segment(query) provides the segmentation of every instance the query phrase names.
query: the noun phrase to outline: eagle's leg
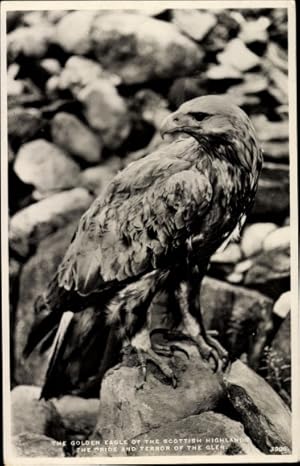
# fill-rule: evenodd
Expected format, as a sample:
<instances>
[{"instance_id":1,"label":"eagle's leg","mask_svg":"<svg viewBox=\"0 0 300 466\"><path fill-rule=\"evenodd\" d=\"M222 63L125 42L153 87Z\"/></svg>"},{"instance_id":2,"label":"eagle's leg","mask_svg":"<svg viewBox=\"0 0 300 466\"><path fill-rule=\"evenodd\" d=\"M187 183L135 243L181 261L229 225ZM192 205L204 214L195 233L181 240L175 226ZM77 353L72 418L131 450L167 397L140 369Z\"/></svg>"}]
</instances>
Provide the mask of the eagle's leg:
<instances>
[{"instance_id":1,"label":"eagle's leg","mask_svg":"<svg viewBox=\"0 0 300 466\"><path fill-rule=\"evenodd\" d=\"M158 354L152 349L150 336L149 329L145 327L133 337L131 338L130 343L131 348L135 351L138 357L138 360L142 370L142 381L137 385L137 389L143 388L144 385L147 379L147 362L153 363L172 384L175 389L177 381L174 373L172 369L168 364L164 358Z\"/></svg>"},{"instance_id":2,"label":"eagle's leg","mask_svg":"<svg viewBox=\"0 0 300 466\"><path fill-rule=\"evenodd\" d=\"M215 371L220 371L226 367L228 360L228 353L217 340L206 331L203 320L200 303L199 285L201 282L201 276L195 272L187 280L183 280L180 284L178 297L181 303L182 313L182 321L185 330L196 344L202 357L208 360L213 360L215 367Z\"/></svg>"}]
</instances>

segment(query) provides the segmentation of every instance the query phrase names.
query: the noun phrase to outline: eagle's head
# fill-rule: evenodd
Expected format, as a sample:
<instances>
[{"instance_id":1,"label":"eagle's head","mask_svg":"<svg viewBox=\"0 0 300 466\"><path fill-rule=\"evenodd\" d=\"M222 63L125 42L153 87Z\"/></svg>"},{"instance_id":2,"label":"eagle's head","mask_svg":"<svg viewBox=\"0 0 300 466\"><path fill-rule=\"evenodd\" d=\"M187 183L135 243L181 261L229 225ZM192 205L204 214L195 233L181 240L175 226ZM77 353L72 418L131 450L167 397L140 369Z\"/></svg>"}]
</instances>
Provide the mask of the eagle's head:
<instances>
[{"instance_id":1,"label":"eagle's head","mask_svg":"<svg viewBox=\"0 0 300 466\"><path fill-rule=\"evenodd\" d=\"M177 111L168 116L164 121L161 127L161 133L163 137L166 134L175 137L185 137L190 136L197 140L200 144L212 149L220 145L226 146L226 151L211 150L211 154L224 154L224 158L229 158L233 163L237 163L245 168L254 172L260 171L262 162L262 152L258 144L253 125L245 112L230 101L230 97L214 95L209 95L190 100L182 104Z\"/></svg>"},{"instance_id":2,"label":"eagle's head","mask_svg":"<svg viewBox=\"0 0 300 466\"><path fill-rule=\"evenodd\" d=\"M182 104L177 111L173 113L164 120L161 129L162 137L166 134L172 134L177 135L181 133L185 133L193 137L201 142L201 140L214 138L216 140L220 139L227 140L238 133L242 136L245 131L249 131L253 132L253 127L248 117L245 112L231 102L229 97L214 95L209 95L190 100Z\"/></svg>"}]
</instances>

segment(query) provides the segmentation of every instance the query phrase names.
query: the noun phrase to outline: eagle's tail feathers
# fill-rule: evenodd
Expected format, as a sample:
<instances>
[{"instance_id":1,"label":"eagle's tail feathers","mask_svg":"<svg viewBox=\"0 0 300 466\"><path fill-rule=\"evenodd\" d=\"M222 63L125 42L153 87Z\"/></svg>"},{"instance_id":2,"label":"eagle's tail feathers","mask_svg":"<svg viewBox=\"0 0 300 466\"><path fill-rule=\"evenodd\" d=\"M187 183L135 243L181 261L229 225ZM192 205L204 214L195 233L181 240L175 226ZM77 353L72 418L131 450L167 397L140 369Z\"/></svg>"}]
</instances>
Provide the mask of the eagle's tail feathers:
<instances>
[{"instance_id":1,"label":"eagle's tail feathers","mask_svg":"<svg viewBox=\"0 0 300 466\"><path fill-rule=\"evenodd\" d=\"M61 356L65 348L65 344L67 340L66 336L70 327L70 325L73 319L74 313L70 311L65 311L61 318L57 332L54 339L49 359L49 361L44 384L41 392L40 399L48 399L47 393L47 389L48 385L47 381L51 379L52 371L55 369L57 362Z\"/></svg>"}]
</instances>

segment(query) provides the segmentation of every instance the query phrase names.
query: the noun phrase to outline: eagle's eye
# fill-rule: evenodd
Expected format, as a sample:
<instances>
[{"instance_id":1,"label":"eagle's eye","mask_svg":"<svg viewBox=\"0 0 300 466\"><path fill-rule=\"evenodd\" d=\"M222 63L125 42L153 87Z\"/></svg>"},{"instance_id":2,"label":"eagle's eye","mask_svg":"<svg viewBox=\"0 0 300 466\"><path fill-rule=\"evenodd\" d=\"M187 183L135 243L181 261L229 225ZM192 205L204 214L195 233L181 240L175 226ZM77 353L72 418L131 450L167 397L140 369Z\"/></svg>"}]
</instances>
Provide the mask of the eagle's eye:
<instances>
[{"instance_id":1,"label":"eagle's eye","mask_svg":"<svg viewBox=\"0 0 300 466\"><path fill-rule=\"evenodd\" d=\"M206 114L208 113L200 112L190 112L190 115L195 119L198 121L202 121L203 120L210 115Z\"/></svg>"}]
</instances>

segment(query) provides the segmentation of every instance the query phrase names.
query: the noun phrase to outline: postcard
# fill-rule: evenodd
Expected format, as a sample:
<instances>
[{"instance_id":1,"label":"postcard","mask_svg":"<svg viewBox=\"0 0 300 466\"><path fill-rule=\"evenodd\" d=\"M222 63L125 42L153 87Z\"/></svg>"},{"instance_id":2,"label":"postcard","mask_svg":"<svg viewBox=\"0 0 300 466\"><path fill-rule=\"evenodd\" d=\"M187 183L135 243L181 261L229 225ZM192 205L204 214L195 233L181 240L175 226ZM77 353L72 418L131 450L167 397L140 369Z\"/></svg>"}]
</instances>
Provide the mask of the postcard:
<instances>
[{"instance_id":1,"label":"postcard","mask_svg":"<svg viewBox=\"0 0 300 466\"><path fill-rule=\"evenodd\" d=\"M4 1L1 5L1 103L2 295L4 426L5 466L27 465L260 463L295 462L299 459L298 223L295 2L289 1Z\"/></svg>"}]
</instances>

